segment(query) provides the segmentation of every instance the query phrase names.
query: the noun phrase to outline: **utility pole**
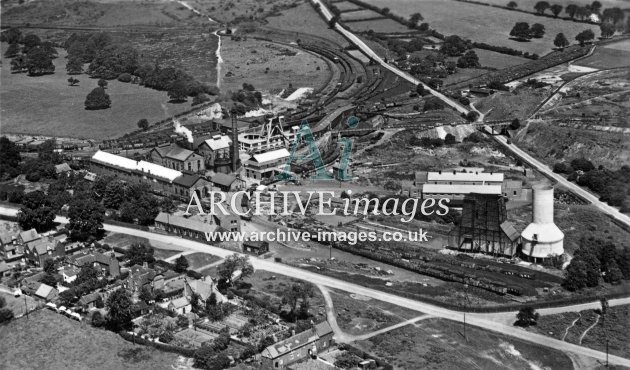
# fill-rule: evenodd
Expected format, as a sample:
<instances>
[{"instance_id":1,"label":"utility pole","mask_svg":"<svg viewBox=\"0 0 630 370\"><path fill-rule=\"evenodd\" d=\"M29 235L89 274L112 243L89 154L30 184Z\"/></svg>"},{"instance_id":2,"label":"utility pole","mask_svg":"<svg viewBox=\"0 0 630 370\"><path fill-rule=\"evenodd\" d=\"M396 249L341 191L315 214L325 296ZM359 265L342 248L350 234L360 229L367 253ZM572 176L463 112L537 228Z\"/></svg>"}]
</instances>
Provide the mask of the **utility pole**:
<instances>
[{"instance_id":1,"label":"utility pole","mask_svg":"<svg viewBox=\"0 0 630 370\"><path fill-rule=\"evenodd\" d=\"M468 294L467 287L468 289L468 284L464 284L465 294L464 313L464 323L463 321L464 327L463 326L464 337L467 342L466 327L466 314L468 298Z\"/></svg>"},{"instance_id":2,"label":"utility pole","mask_svg":"<svg viewBox=\"0 0 630 370\"><path fill-rule=\"evenodd\" d=\"M29 318L29 312L27 300L26 295L22 295L24 296L25 306L26 314L28 320Z\"/></svg>"}]
</instances>

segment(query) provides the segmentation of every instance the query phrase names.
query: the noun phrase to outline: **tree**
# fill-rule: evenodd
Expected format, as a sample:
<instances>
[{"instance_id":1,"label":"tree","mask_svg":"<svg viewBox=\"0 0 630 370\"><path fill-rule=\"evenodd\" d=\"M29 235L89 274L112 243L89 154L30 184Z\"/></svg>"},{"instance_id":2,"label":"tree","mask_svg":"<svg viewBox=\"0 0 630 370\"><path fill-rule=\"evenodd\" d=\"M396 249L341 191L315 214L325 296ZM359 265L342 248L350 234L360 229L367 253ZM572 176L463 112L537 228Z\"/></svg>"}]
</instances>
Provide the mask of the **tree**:
<instances>
[{"instance_id":1,"label":"tree","mask_svg":"<svg viewBox=\"0 0 630 370\"><path fill-rule=\"evenodd\" d=\"M452 134L451 135L450 133L446 135L444 141L446 145L452 145L457 143L457 141L456 137Z\"/></svg>"},{"instance_id":2,"label":"tree","mask_svg":"<svg viewBox=\"0 0 630 370\"><path fill-rule=\"evenodd\" d=\"M451 56L458 56L465 52L469 47L469 43L460 37L456 35L452 35L445 38L440 52L446 55Z\"/></svg>"},{"instance_id":3,"label":"tree","mask_svg":"<svg viewBox=\"0 0 630 370\"><path fill-rule=\"evenodd\" d=\"M217 273L220 278L224 281L231 286L233 283L232 277L233 278L236 272L240 270L242 279L252 274L254 271L248 256L240 256L236 253L232 255L227 257L223 263L219 265Z\"/></svg>"},{"instance_id":4,"label":"tree","mask_svg":"<svg viewBox=\"0 0 630 370\"><path fill-rule=\"evenodd\" d=\"M586 271L588 267L584 261L580 260L574 261L572 260L566 270L565 274L565 278L563 282L563 286L570 291L574 291L579 290L587 286L587 273Z\"/></svg>"},{"instance_id":5,"label":"tree","mask_svg":"<svg viewBox=\"0 0 630 370\"><path fill-rule=\"evenodd\" d=\"M580 46L584 46L584 44L593 40L595 36L593 31L589 29L583 31L578 34L575 38L580 44Z\"/></svg>"},{"instance_id":6,"label":"tree","mask_svg":"<svg viewBox=\"0 0 630 370\"><path fill-rule=\"evenodd\" d=\"M131 330L133 326L132 319L132 299L126 289L117 289L108 297L106 305L108 309L107 320L107 324L111 331Z\"/></svg>"},{"instance_id":7,"label":"tree","mask_svg":"<svg viewBox=\"0 0 630 370\"><path fill-rule=\"evenodd\" d=\"M90 199L76 196L70 203L68 215L69 221L66 227L70 234L72 240L84 241L101 236L103 232L103 223L105 212L104 206Z\"/></svg>"},{"instance_id":8,"label":"tree","mask_svg":"<svg viewBox=\"0 0 630 370\"><path fill-rule=\"evenodd\" d=\"M623 278L624 277L620 269L615 260L613 260L609 262L605 275L605 281L614 284L619 283Z\"/></svg>"},{"instance_id":9,"label":"tree","mask_svg":"<svg viewBox=\"0 0 630 370\"><path fill-rule=\"evenodd\" d=\"M129 261L130 266L136 265L141 265L146 262L150 264L155 262L154 254L154 250L150 245L144 244L134 243L127 251L125 256Z\"/></svg>"},{"instance_id":10,"label":"tree","mask_svg":"<svg viewBox=\"0 0 630 370\"><path fill-rule=\"evenodd\" d=\"M141 119L137 122L138 129L139 128L143 130L147 130L149 127L149 123L147 119L145 118Z\"/></svg>"},{"instance_id":11,"label":"tree","mask_svg":"<svg viewBox=\"0 0 630 370\"><path fill-rule=\"evenodd\" d=\"M479 59L475 51L473 50L469 50L462 56L458 59L457 63L457 67L462 68L475 68L480 66Z\"/></svg>"},{"instance_id":12,"label":"tree","mask_svg":"<svg viewBox=\"0 0 630 370\"><path fill-rule=\"evenodd\" d=\"M534 8L538 14L542 15L550 6L550 4L546 1L539 1L535 4Z\"/></svg>"},{"instance_id":13,"label":"tree","mask_svg":"<svg viewBox=\"0 0 630 370\"><path fill-rule=\"evenodd\" d=\"M522 41L527 40L531 38L531 33L529 28L529 24L525 22L517 22L513 28L510 33L510 36Z\"/></svg>"},{"instance_id":14,"label":"tree","mask_svg":"<svg viewBox=\"0 0 630 370\"><path fill-rule=\"evenodd\" d=\"M107 80L100 78L97 83L100 88L106 89L108 86L108 81L105 81Z\"/></svg>"},{"instance_id":15,"label":"tree","mask_svg":"<svg viewBox=\"0 0 630 370\"><path fill-rule=\"evenodd\" d=\"M21 32L18 28L12 27L7 30L1 33L0 41L6 42L9 44L16 44L20 42L21 40L22 34Z\"/></svg>"},{"instance_id":16,"label":"tree","mask_svg":"<svg viewBox=\"0 0 630 370\"><path fill-rule=\"evenodd\" d=\"M41 39L36 35L32 34L28 34L22 39L21 43L24 45L23 49L23 53L27 54L30 50L40 45L41 43Z\"/></svg>"},{"instance_id":17,"label":"tree","mask_svg":"<svg viewBox=\"0 0 630 370\"><path fill-rule=\"evenodd\" d=\"M85 109L90 110L105 109L111 107L111 100L109 96L102 87L97 87L90 92L87 96L85 102Z\"/></svg>"},{"instance_id":18,"label":"tree","mask_svg":"<svg viewBox=\"0 0 630 370\"><path fill-rule=\"evenodd\" d=\"M70 56L66 64L66 70L68 74L81 74L83 71L83 64L82 60L78 57Z\"/></svg>"},{"instance_id":19,"label":"tree","mask_svg":"<svg viewBox=\"0 0 630 370\"><path fill-rule=\"evenodd\" d=\"M308 283L303 283L294 283L290 288L283 291L282 296L282 306L289 306L289 321L295 321L298 317L298 303L304 304L308 307L308 299L313 296L313 286ZM301 318L307 318L302 316Z\"/></svg>"},{"instance_id":20,"label":"tree","mask_svg":"<svg viewBox=\"0 0 630 370\"><path fill-rule=\"evenodd\" d=\"M576 158L571 161L571 167L576 170L580 171L587 172L594 170L595 170L595 168L594 164L590 161L584 158Z\"/></svg>"},{"instance_id":21,"label":"tree","mask_svg":"<svg viewBox=\"0 0 630 370\"><path fill-rule=\"evenodd\" d=\"M154 294L152 293L150 288L146 285L144 286L143 286L139 294L139 299L147 303L148 303L154 300L155 298Z\"/></svg>"},{"instance_id":22,"label":"tree","mask_svg":"<svg viewBox=\"0 0 630 370\"><path fill-rule=\"evenodd\" d=\"M54 275L50 274L51 273L46 273L40 280L41 283L54 287L58 286L57 285L57 280Z\"/></svg>"},{"instance_id":23,"label":"tree","mask_svg":"<svg viewBox=\"0 0 630 370\"><path fill-rule=\"evenodd\" d=\"M22 229L26 230L34 228L39 232L47 231L53 227L54 225L55 214L50 202L42 191L36 191L28 194L24 197L23 206L18 213L18 222Z\"/></svg>"},{"instance_id":24,"label":"tree","mask_svg":"<svg viewBox=\"0 0 630 370\"><path fill-rule=\"evenodd\" d=\"M523 327L527 327L531 325L536 325L536 322L539 317L539 313L535 312L534 307L528 306L520 309L517 315L517 322L514 324Z\"/></svg>"},{"instance_id":25,"label":"tree","mask_svg":"<svg viewBox=\"0 0 630 370\"><path fill-rule=\"evenodd\" d=\"M425 92L424 85L421 83L419 83L416 87L416 91L420 96L424 96Z\"/></svg>"},{"instance_id":26,"label":"tree","mask_svg":"<svg viewBox=\"0 0 630 370\"><path fill-rule=\"evenodd\" d=\"M188 85L183 79L179 79L174 82L168 90L167 93L172 102L184 102L187 100L188 90Z\"/></svg>"},{"instance_id":27,"label":"tree","mask_svg":"<svg viewBox=\"0 0 630 370\"><path fill-rule=\"evenodd\" d=\"M92 326L97 327L101 327L105 325L106 323L106 321L100 311L96 311L92 314L91 321Z\"/></svg>"},{"instance_id":28,"label":"tree","mask_svg":"<svg viewBox=\"0 0 630 370\"><path fill-rule=\"evenodd\" d=\"M563 6L558 4L554 4L552 5L551 5L550 9L554 16L556 19L561 12L563 8Z\"/></svg>"},{"instance_id":29,"label":"tree","mask_svg":"<svg viewBox=\"0 0 630 370\"><path fill-rule=\"evenodd\" d=\"M569 46L569 42L563 33L558 33L555 38L554 43L555 46L561 49L563 49Z\"/></svg>"},{"instance_id":30,"label":"tree","mask_svg":"<svg viewBox=\"0 0 630 370\"><path fill-rule=\"evenodd\" d=\"M412 28L416 26L418 22L423 20L424 19L422 15L419 13L415 13L410 16L409 23Z\"/></svg>"},{"instance_id":31,"label":"tree","mask_svg":"<svg viewBox=\"0 0 630 370\"><path fill-rule=\"evenodd\" d=\"M543 37L545 33L545 26L539 23L534 23L530 28L530 32L532 37L535 38L541 38Z\"/></svg>"},{"instance_id":32,"label":"tree","mask_svg":"<svg viewBox=\"0 0 630 370\"><path fill-rule=\"evenodd\" d=\"M70 86L74 86L79 83L79 80L73 77L69 77L68 80L67 80Z\"/></svg>"},{"instance_id":33,"label":"tree","mask_svg":"<svg viewBox=\"0 0 630 370\"><path fill-rule=\"evenodd\" d=\"M19 48L18 44L13 43L15 44L10 44L6 51L4 56L7 58L12 58L16 57L19 53Z\"/></svg>"},{"instance_id":34,"label":"tree","mask_svg":"<svg viewBox=\"0 0 630 370\"><path fill-rule=\"evenodd\" d=\"M578 6L574 4L570 4L565 7L565 11L569 16L572 19L574 19L577 12Z\"/></svg>"},{"instance_id":35,"label":"tree","mask_svg":"<svg viewBox=\"0 0 630 370\"><path fill-rule=\"evenodd\" d=\"M182 255L175 260L175 265L174 269L176 272L181 273L186 272L189 266L189 263L185 256Z\"/></svg>"},{"instance_id":36,"label":"tree","mask_svg":"<svg viewBox=\"0 0 630 370\"><path fill-rule=\"evenodd\" d=\"M602 7L602 5L600 1L593 1L590 6L591 11L595 12L595 13L599 12Z\"/></svg>"},{"instance_id":37,"label":"tree","mask_svg":"<svg viewBox=\"0 0 630 370\"><path fill-rule=\"evenodd\" d=\"M604 10L602 14L602 23L606 22L610 22L611 23L616 24L622 21L625 17L624 11L617 7L613 7L615 8L609 8Z\"/></svg>"},{"instance_id":38,"label":"tree","mask_svg":"<svg viewBox=\"0 0 630 370\"><path fill-rule=\"evenodd\" d=\"M90 76L95 78L112 79L116 78L122 73L133 73L138 67L138 53L134 48L129 45L123 44L110 44L98 51L88 67L87 71Z\"/></svg>"},{"instance_id":39,"label":"tree","mask_svg":"<svg viewBox=\"0 0 630 370\"><path fill-rule=\"evenodd\" d=\"M613 23L606 21L607 22L602 22L600 25L601 37L604 38L610 38L615 33L616 29L615 25Z\"/></svg>"},{"instance_id":40,"label":"tree","mask_svg":"<svg viewBox=\"0 0 630 370\"><path fill-rule=\"evenodd\" d=\"M53 274L57 272L56 266L53 260L51 259L46 259L42 267L44 272L48 274Z\"/></svg>"},{"instance_id":41,"label":"tree","mask_svg":"<svg viewBox=\"0 0 630 370\"><path fill-rule=\"evenodd\" d=\"M10 321L14 316L13 311L10 309L5 307L6 305L6 301L4 297L0 296L0 323L2 323Z\"/></svg>"},{"instance_id":42,"label":"tree","mask_svg":"<svg viewBox=\"0 0 630 370\"><path fill-rule=\"evenodd\" d=\"M511 9L515 9L519 6L518 5L515 1L510 1L507 5L508 8Z\"/></svg>"},{"instance_id":43,"label":"tree","mask_svg":"<svg viewBox=\"0 0 630 370\"><path fill-rule=\"evenodd\" d=\"M52 55L46 50L40 47L34 47L27 52L26 62L25 66L30 76L39 76L44 74L53 73L55 69L55 67L52 61Z\"/></svg>"}]
</instances>

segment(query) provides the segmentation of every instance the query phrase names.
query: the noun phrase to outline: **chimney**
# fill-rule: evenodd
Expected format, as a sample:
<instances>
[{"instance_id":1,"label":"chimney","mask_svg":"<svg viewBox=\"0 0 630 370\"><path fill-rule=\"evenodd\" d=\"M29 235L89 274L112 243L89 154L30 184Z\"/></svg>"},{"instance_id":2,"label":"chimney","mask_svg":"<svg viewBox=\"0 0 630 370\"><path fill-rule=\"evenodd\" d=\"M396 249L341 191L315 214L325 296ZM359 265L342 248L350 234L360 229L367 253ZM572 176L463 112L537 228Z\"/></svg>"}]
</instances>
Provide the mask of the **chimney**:
<instances>
[{"instance_id":1,"label":"chimney","mask_svg":"<svg viewBox=\"0 0 630 370\"><path fill-rule=\"evenodd\" d=\"M236 112L232 111L231 117L232 125L232 144L231 142L232 160L231 162L232 166L232 173L236 173L238 168L239 155L238 144L238 129L236 117Z\"/></svg>"}]
</instances>

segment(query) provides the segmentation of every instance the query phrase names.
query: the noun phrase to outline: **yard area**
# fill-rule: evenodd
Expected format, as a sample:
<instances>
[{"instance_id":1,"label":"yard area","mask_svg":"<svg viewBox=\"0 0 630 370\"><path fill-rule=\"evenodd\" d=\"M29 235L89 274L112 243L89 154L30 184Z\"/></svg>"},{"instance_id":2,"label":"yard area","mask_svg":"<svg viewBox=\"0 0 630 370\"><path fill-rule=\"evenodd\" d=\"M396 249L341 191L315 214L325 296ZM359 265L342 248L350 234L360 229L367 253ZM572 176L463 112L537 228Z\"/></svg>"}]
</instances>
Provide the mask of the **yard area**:
<instances>
[{"instance_id":1,"label":"yard area","mask_svg":"<svg viewBox=\"0 0 630 370\"><path fill-rule=\"evenodd\" d=\"M422 313L391 304L387 302L373 299L359 295L331 289L330 295L333 301L334 310L337 314L337 321L339 325L347 334L358 335L367 333L411 319L422 315Z\"/></svg>"},{"instance_id":2,"label":"yard area","mask_svg":"<svg viewBox=\"0 0 630 370\"><path fill-rule=\"evenodd\" d=\"M4 369L47 369L51 368L84 369L97 367L101 369L171 369L186 360L177 355L159 351L150 347L136 345L121 338L117 334L74 321L49 310L39 310L32 313L29 318L23 318L11 321L8 325L0 326L0 353L2 353L2 365Z\"/></svg>"},{"instance_id":3,"label":"yard area","mask_svg":"<svg viewBox=\"0 0 630 370\"><path fill-rule=\"evenodd\" d=\"M166 93L142 87L136 84L124 83L115 80L109 81L107 91L112 101L111 108L100 110L84 110L85 96L97 86L97 81L85 75L74 76L81 81L77 86L68 86L68 76L65 70L65 51L59 49L59 57L54 60L56 73L37 77L30 77L25 74L11 74L10 69L10 61L3 56L0 74L1 79L0 90L2 125L2 133L18 133L96 139L103 139L117 137L129 131L137 129L136 123L144 117L152 122L161 120L176 113L190 109L190 104L171 104ZM2 56L8 46L2 42Z\"/></svg>"},{"instance_id":4,"label":"yard area","mask_svg":"<svg viewBox=\"0 0 630 370\"><path fill-rule=\"evenodd\" d=\"M468 368L491 369L505 368L516 369L532 369L545 368L562 369L573 368L570 358L562 352L507 337L497 333L475 328L469 326L466 331L468 340L463 337L463 324L441 319L428 319L370 338L369 340L357 342L356 346L387 361L397 369L463 369Z\"/></svg>"},{"instance_id":5,"label":"yard area","mask_svg":"<svg viewBox=\"0 0 630 370\"><path fill-rule=\"evenodd\" d=\"M29 312L37 308L42 303L39 303L29 296L23 295L19 297L15 297L14 295L3 292L0 292L0 297L4 298L6 303L6 308L10 309L14 313L14 317L20 317L26 313L26 307L28 307Z\"/></svg>"},{"instance_id":6,"label":"yard area","mask_svg":"<svg viewBox=\"0 0 630 370\"><path fill-rule=\"evenodd\" d=\"M557 33L563 32L570 42L575 42L575 36L580 32L586 29L591 29L599 36L599 27L595 25L574 22L538 16L491 7L469 3L438 0L399 0L395 1L385 0L366 0L370 4L382 8L387 7L395 14L407 18L415 12L420 12L425 20L432 28L447 36L454 34L480 42L484 42L491 45L503 46L542 55L552 50L553 46L553 40ZM547 32L542 39L533 39L528 42L518 42L509 38L509 33L516 22L539 23L543 24ZM489 22L482 22L486 18ZM353 21L352 26L356 25Z\"/></svg>"},{"instance_id":7,"label":"yard area","mask_svg":"<svg viewBox=\"0 0 630 370\"><path fill-rule=\"evenodd\" d=\"M210 254L204 253L194 253L185 256L189 264L189 269L196 269L216 262L221 260L221 258Z\"/></svg>"},{"instance_id":8,"label":"yard area","mask_svg":"<svg viewBox=\"0 0 630 370\"><path fill-rule=\"evenodd\" d=\"M482 49L473 49L479 58L480 65L483 67L489 67L498 69L502 69L508 67L522 64L528 61L528 59L521 57L504 54Z\"/></svg>"}]
</instances>

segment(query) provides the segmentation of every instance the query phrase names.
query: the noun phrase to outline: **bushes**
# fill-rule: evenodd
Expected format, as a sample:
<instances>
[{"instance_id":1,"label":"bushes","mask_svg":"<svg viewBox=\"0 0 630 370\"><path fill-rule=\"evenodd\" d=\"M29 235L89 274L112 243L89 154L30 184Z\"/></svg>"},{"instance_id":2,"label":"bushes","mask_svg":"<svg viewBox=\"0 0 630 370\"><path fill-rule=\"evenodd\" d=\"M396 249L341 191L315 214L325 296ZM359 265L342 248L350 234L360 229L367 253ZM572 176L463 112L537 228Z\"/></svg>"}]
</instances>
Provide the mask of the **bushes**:
<instances>
[{"instance_id":1,"label":"bushes","mask_svg":"<svg viewBox=\"0 0 630 370\"><path fill-rule=\"evenodd\" d=\"M180 354L180 355L191 358L195 356L196 349L178 347L167 344L156 342L151 341L138 336L133 335L127 332L122 331L117 334L126 340L137 344L148 345L152 346L159 350L167 352Z\"/></svg>"},{"instance_id":2,"label":"bushes","mask_svg":"<svg viewBox=\"0 0 630 370\"><path fill-rule=\"evenodd\" d=\"M426 100L423 107L423 111L436 110L438 110L444 108L444 103L438 98L433 96L426 99Z\"/></svg>"}]
</instances>

